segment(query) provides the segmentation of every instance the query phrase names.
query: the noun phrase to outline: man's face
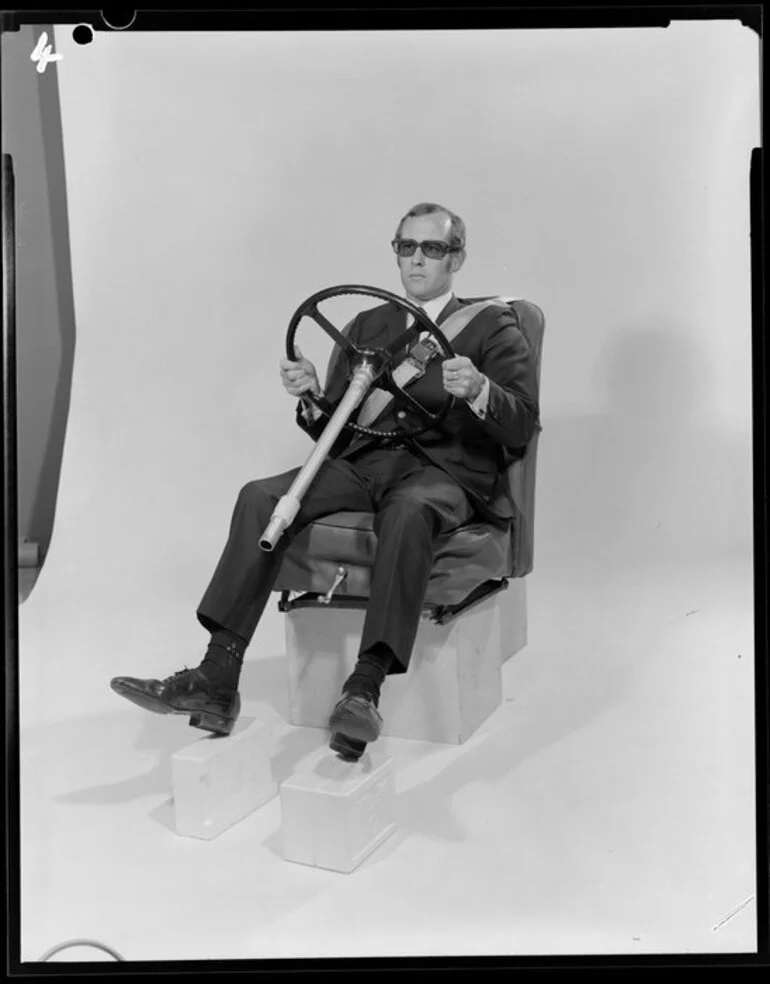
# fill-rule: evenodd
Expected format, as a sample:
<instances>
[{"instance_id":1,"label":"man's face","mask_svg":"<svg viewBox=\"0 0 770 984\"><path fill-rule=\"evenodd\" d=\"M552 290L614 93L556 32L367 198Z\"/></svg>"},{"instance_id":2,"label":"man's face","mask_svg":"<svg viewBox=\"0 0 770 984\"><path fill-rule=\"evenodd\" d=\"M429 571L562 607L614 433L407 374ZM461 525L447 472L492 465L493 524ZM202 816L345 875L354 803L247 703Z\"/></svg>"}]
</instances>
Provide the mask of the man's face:
<instances>
[{"instance_id":1,"label":"man's face","mask_svg":"<svg viewBox=\"0 0 770 984\"><path fill-rule=\"evenodd\" d=\"M417 248L410 257L396 257L403 285L408 299L415 303L424 303L450 290L454 273L458 271L464 262L464 253L450 253L441 259L431 259L424 256L421 248ZM398 238L415 240L419 242L426 240L436 240L449 243L451 222L450 217L443 212L436 212L425 215L408 218L401 227Z\"/></svg>"}]
</instances>

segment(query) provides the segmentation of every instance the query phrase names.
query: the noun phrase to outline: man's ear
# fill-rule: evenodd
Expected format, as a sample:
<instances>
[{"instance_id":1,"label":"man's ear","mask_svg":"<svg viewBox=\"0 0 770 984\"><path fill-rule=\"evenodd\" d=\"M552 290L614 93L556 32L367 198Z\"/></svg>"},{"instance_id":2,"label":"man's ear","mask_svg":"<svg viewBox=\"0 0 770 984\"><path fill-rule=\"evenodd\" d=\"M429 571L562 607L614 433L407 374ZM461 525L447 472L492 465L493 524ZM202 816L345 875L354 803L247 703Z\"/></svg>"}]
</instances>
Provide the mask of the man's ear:
<instances>
[{"instance_id":1,"label":"man's ear","mask_svg":"<svg viewBox=\"0 0 770 984\"><path fill-rule=\"evenodd\" d=\"M465 262L466 254L465 249L450 254L451 260L451 269L454 274L459 271Z\"/></svg>"}]
</instances>

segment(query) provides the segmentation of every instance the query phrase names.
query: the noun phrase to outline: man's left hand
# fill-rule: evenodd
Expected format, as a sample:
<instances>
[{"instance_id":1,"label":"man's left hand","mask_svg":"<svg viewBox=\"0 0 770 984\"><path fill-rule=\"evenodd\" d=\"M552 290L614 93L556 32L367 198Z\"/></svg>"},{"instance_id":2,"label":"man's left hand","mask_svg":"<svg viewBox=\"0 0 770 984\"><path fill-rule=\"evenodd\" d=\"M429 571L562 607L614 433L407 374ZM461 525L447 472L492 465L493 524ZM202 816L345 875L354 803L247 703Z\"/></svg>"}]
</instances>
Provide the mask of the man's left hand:
<instances>
[{"instance_id":1,"label":"man's left hand","mask_svg":"<svg viewBox=\"0 0 770 984\"><path fill-rule=\"evenodd\" d=\"M453 358L444 360L442 364L444 389L454 396L472 401L477 398L483 387L484 378L469 358L465 356L457 356Z\"/></svg>"}]
</instances>

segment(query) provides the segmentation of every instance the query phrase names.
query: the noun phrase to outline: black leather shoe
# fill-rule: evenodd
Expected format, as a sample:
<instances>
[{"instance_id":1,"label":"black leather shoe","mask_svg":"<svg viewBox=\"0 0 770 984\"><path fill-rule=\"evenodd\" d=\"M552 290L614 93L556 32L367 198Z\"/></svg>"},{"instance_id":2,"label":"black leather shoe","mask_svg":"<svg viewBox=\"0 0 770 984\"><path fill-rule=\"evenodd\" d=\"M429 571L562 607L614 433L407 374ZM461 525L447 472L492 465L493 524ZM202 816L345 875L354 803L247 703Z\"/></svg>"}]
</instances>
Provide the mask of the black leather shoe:
<instances>
[{"instance_id":1,"label":"black leather shoe","mask_svg":"<svg viewBox=\"0 0 770 984\"><path fill-rule=\"evenodd\" d=\"M359 742L371 742L377 739L382 731L383 721L373 700L367 695L356 693L344 693L335 706L330 718L329 725L333 734L333 739L340 735Z\"/></svg>"},{"instance_id":2,"label":"black leather shoe","mask_svg":"<svg viewBox=\"0 0 770 984\"><path fill-rule=\"evenodd\" d=\"M350 762L354 762L359 760L365 751L367 742L350 738L340 733L333 733L330 743L331 749L336 752L344 760Z\"/></svg>"},{"instance_id":3,"label":"black leather shoe","mask_svg":"<svg viewBox=\"0 0 770 984\"><path fill-rule=\"evenodd\" d=\"M236 689L211 682L198 668L182 670L163 680L116 677L111 680L111 687L115 692L143 708L156 713L167 714L189 714L191 726L217 734L227 735L232 732L240 711L240 696Z\"/></svg>"}]
</instances>

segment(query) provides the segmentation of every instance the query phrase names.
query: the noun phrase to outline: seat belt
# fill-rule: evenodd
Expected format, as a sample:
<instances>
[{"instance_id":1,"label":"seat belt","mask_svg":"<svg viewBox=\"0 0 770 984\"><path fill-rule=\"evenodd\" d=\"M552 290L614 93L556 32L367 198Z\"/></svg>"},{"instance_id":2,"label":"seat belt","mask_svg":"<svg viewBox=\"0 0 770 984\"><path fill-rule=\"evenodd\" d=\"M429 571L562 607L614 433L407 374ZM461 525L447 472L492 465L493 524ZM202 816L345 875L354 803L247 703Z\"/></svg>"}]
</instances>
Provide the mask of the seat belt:
<instances>
[{"instance_id":1,"label":"seat belt","mask_svg":"<svg viewBox=\"0 0 770 984\"><path fill-rule=\"evenodd\" d=\"M496 297L473 303L462 307L451 315L438 327L447 340L451 342L470 322L477 314L491 306L505 305L514 298ZM392 394L379 388L373 391L364 402L356 420L359 425L366 427L377 418L393 399ZM393 372L392 376L397 385L403 388L416 376L423 374L428 360L423 361L419 354L417 358L408 356ZM428 345L423 348L428 353ZM412 353L418 345L412 347Z\"/></svg>"}]
</instances>

